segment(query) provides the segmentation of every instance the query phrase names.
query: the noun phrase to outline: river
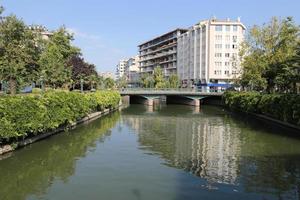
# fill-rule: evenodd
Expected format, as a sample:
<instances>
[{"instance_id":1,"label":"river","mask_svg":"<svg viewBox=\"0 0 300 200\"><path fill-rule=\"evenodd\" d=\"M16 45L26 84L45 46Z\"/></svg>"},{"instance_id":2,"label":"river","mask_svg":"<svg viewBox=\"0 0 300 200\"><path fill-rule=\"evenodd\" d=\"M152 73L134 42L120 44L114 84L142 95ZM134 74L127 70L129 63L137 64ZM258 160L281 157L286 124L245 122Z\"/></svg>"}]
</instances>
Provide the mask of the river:
<instances>
[{"instance_id":1,"label":"river","mask_svg":"<svg viewBox=\"0 0 300 200\"><path fill-rule=\"evenodd\" d=\"M77 128L36 143L14 152L0 157L0 200L42 199L67 200L99 199L110 200L156 200L223 199L300 199L300 140L294 137L288 136L285 131L242 116L232 114L219 107L209 106L202 106L201 111L194 107L179 105L163 105L152 108L141 105L130 105L130 106L87 124L81 125Z\"/></svg>"}]
</instances>

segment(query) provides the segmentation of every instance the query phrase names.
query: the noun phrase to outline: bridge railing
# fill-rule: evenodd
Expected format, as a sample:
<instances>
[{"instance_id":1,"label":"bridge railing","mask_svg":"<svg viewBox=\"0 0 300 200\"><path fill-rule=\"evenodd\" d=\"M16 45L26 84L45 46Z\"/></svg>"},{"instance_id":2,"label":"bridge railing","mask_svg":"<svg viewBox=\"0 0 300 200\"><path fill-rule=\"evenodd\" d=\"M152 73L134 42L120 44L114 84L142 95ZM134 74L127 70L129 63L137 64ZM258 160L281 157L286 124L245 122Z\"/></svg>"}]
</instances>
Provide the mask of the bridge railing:
<instances>
[{"instance_id":1,"label":"bridge railing","mask_svg":"<svg viewBox=\"0 0 300 200\"><path fill-rule=\"evenodd\" d=\"M121 91L119 92L183 92L200 93L222 93L225 91L213 89L201 88L124 88L119 90Z\"/></svg>"}]
</instances>

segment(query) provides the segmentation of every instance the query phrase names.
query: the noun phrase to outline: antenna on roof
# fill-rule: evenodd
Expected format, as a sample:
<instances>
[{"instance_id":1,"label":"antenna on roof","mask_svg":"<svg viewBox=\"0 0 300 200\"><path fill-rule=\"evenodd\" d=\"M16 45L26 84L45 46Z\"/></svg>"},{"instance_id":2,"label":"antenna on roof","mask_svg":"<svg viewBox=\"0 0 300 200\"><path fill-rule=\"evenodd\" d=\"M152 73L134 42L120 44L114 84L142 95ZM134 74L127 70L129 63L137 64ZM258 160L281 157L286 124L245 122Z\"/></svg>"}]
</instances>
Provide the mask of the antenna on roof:
<instances>
[{"instance_id":1,"label":"antenna on roof","mask_svg":"<svg viewBox=\"0 0 300 200\"><path fill-rule=\"evenodd\" d=\"M216 21L216 16L214 14L212 17L212 21Z\"/></svg>"}]
</instances>

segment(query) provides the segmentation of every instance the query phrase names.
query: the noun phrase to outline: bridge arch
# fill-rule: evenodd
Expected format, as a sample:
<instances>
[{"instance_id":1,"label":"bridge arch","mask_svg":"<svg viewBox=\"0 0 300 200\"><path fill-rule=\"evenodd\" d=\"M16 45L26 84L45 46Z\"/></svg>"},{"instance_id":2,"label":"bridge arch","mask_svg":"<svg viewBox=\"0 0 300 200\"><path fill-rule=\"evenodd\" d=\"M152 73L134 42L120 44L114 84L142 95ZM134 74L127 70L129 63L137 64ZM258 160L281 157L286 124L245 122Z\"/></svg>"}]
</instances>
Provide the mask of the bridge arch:
<instances>
[{"instance_id":1,"label":"bridge arch","mask_svg":"<svg viewBox=\"0 0 300 200\"><path fill-rule=\"evenodd\" d=\"M132 104L142 104L146 105L153 106L153 103L154 105L155 101L159 101L161 98L161 96L155 95L140 95L136 94L134 95L130 95L129 98L129 103Z\"/></svg>"}]
</instances>

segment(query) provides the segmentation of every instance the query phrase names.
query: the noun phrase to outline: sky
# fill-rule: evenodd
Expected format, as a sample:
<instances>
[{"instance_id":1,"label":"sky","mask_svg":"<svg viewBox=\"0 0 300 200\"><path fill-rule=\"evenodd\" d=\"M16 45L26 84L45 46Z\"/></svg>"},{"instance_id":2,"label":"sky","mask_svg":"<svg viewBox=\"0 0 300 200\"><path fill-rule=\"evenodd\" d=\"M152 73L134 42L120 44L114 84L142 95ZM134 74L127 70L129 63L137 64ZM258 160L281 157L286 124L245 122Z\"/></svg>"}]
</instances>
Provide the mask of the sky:
<instances>
[{"instance_id":1,"label":"sky","mask_svg":"<svg viewBox=\"0 0 300 200\"><path fill-rule=\"evenodd\" d=\"M236 19L240 17L242 22L248 27L255 25L261 25L269 21L273 15L281 17L292 16L297 24L300 24L300 0L46 0L0 0L0 3L5 9L4 15L14 14L21 18L28 24L40 24L45 26L50 30L54 30L64 25L74 34L75 40L72 42L81 49L84 57L87 62L95 64L98 71L103 72L109 71L114 72L118 61L138 54L138 50L137 46L141 43L176 28L187 28L202 20L208 19L214 16L219 19Z\"/></svg>"}]
</instances>

